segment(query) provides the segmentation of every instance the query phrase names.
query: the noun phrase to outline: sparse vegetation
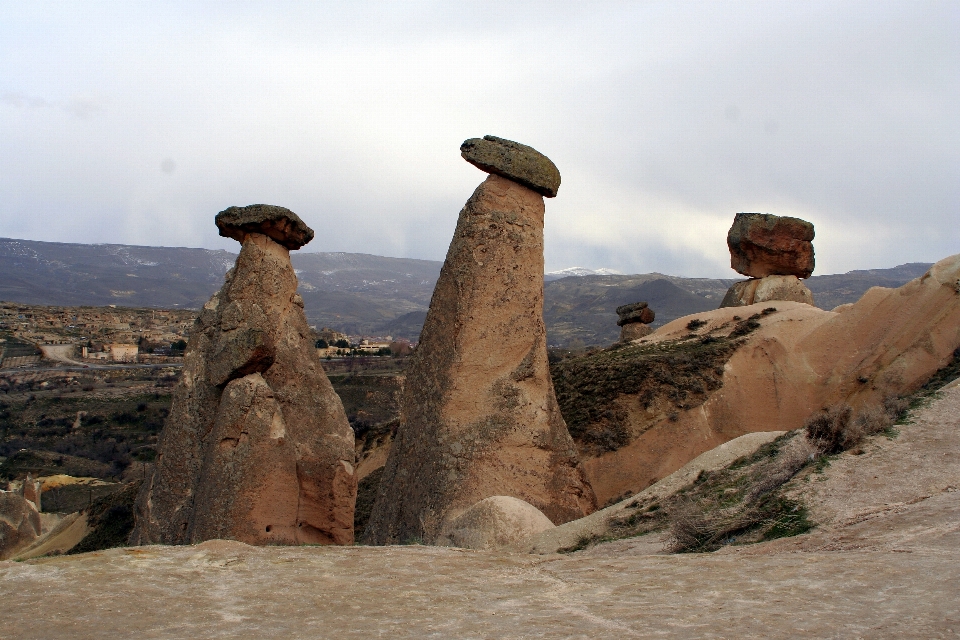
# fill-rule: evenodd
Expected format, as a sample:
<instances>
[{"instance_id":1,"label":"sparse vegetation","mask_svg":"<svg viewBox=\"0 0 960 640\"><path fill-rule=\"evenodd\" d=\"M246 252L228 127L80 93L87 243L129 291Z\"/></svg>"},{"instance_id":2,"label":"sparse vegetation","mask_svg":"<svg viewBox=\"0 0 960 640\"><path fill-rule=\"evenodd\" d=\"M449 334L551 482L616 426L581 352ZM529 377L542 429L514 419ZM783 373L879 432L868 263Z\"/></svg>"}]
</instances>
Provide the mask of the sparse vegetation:
<instances>
[{"instance_id":1,"label":"sparse vegetation","mask_svg":"<svg viewBox=\"0 0 960 640\"><path fill-rule=\"evenodd\" d=\"M648 345L619 345L613 348L589 352L581 356L571 356L551 362L551 373L560 409L572 435L582 448L596 452L614 450L628 443L633 436L627 424L628 414L616 401L620 396L635 395L645 409L657 404L668 414L698 406L707 399L708 394L721 386L724 365L736 347L736 342L724 338L693 338L686 340Z\"/></svg>"},{"instance_id":2,"label":"sparse vegetation","mask_svg":"<svg viewBox=\"0 0 960 640\"><path fill-rule=\"evenodd\" d=\"M687 323L686 328L691 331L696 331L701 327L706 325L707 321L698 318L694 318Z\"/></svg>"}]
</instances>

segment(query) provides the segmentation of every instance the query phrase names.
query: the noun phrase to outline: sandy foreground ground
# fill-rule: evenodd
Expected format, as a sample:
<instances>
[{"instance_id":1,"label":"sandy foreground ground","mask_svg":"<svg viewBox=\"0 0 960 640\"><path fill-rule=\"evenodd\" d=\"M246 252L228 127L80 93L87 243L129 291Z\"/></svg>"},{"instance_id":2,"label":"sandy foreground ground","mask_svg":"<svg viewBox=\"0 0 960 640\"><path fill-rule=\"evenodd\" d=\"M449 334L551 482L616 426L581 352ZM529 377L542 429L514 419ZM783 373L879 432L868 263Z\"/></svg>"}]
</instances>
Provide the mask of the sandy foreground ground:
<instances>
[{"instance_id":1,"label":"sandy foreground ground","mask_svg":"<svg viewBox=\"0 0 960 640\"><path fill-rule=\"evenodd\" d=\"M947 389L894 439L874 438L859 455L845 454L800 489L821 526L808 535L752 546L730 547L713 554L664 555L657 534L598 546L573 555L529 555L423 547L253 547L229 541L213 541L191 547L142 547L16 563L0 561L0 638L660 638L819 638L960 638L960 385Z\"/></svg>"}]
</instances>

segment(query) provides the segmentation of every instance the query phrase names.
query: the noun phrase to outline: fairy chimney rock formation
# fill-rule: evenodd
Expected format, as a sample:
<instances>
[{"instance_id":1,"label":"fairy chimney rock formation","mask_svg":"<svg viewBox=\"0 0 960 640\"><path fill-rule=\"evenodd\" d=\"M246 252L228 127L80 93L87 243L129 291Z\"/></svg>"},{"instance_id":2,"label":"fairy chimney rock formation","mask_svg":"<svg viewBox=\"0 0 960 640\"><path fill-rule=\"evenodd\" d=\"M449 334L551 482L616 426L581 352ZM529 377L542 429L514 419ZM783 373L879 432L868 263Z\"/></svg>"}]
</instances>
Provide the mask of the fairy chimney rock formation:
<instances>
[{"instance_id":1,"label":"fairy chimney rock formation","mask_svg":"<svg viewBox=\"0 0 960 640\"><path fill-rule=\"evenodd\" d=\"M183 373L175 391L170 414L159 440L156 467L138 496L135 527L130 541L135 544L187 544L220 537L255 544L350 544L354 541L353 516L356 493L354 438L341 403L323 371L312 342L288 251L308 243L314 232L292 212L279 206L254 205L222 211L215 219L221 235L239 240L243 247L221 290L207 302L195 323L185 355Z\"/></svg>"},{"instance_id":2,"label":"fairy chimney rock formation","mask_svg":"<svg viewBox=\"0 0 960 640\"><path fill-rule=\"evenodd\" d=\"M363 541L376 545L418 540L434 544L446 526L473 505L492 496L507 496L528 502L557 524L578 518L596 509L595 497L579 465L576 449L558 408L548 368L543 309L543 193L555 196L560 180L553 162L529 147L490 136L465 142L461 148L466 159L491 174L476 190L462 209L406 380L399 425Z\"/></svg>"},{"instance_id":3,"label":"fairy chimney rock formation","mask_svg":"<svg viewBox=\"0 0 960 640\"><path fill-rule=\"evenodd\" d=\"M813 224L797 218L758 213L737 213L726 238L731 257L731 268L751 278L734 285L729 289L720 306L724 307L749 305L757 303L778 300L801 302L814 305L812 292L799 280L810 277L815 267L814 249L812 243L815 233Z\"/></svg>"},{"instance_id":4,"label":"fairy chimney rock formation","mask_svg":"<svg viewBox=\"0 0 960 640\"><path fill-rule=\"evenodd\" d=\"M647 302L638 302L632 304L624 305L617 307L616 312L619 317L617 325L621 327L620 342L629 342L646 336L653 332L649 325L655 320L655 313L650 309Z\"/></svg>"}]
</instances>

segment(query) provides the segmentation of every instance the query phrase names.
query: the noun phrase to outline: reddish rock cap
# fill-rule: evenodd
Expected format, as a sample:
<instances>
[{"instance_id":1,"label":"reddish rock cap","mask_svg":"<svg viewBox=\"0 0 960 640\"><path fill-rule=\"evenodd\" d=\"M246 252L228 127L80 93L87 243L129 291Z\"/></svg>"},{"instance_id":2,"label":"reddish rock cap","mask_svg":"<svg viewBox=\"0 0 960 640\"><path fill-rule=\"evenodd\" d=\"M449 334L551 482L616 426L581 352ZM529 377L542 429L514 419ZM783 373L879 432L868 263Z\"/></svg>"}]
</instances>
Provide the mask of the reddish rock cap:
<instances>
[{"instance_id":1,"label":"reddish rock cap","mask_svg":"<svg viewBox=\"0 0 960 640\"><path fill-rule=\"evenodd\" d=\"M801 278L807 278L814 272L815 262L812 241L815 235L813 224L797 218L758 213L737 213L727 237L727 242L731 255L731 268L748 277L761 278L771 275L791 275Z\"/></svg>"},{"instance_id":2,"label":"reddish rock cap","mask_svg":"<svg viewBox=\"0 0 960 640\"><path fill-rule=\"evenodd\" d=\"M553 162L544 155L531 147L509 140L487 135L482 138L468 139L461 146L461 154L463 158L481 170L508 178L546 197L556 197L561 180L559 171Z\"/></svg>"},{"instance_id":3,"label":"reddish rock cap","mask_svg":"<svg viewBox=\"0 0 960 640\"><path fill-rule=\"evenodd\" d=\"M314 231L303 222L295 213L283 207L263 204L255 204L244 207L230 207L217 214L215 220L220 236L232 238L242 243L249 233L258 233L266 235L290 250L296 250L310 242L314 236Z\"/></svg>"}]
</instances>

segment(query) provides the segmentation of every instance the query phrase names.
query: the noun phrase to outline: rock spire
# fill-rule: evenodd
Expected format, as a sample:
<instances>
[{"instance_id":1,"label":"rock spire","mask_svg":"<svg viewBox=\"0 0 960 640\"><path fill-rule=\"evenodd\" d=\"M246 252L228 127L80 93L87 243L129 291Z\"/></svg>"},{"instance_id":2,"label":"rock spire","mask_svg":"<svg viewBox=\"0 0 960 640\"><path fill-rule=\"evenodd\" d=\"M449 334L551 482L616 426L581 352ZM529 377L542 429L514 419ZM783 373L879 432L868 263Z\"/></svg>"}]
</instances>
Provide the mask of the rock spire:
<instances>
[{"instance_id":1,"label":"rock spire","mask_svg":"<svg viewBox=\"0 0 960 640\"><path fill-rule=\"evenodd\" d=\"M354 438L341 403L325 375L311 340L288 250L307 243L314 234L295 214L281 207L255 205L222 211L215 219L221 235L237 239L243 245L235 266L227 274L224 286L205 305L191 332L182 375L174 394L170 415L160 437L156 467L138 495L133 544L187 544L215 538L229 538L252 544L349 544L353 542L353 515L356 492Z\"/></svg>"},{"instance_id":2,"label":"rock spire","mask_svg":"<svg viewBox=\"0 0 960 640\"><path fill-rule=\"evenodd\" d=\"M543 192L559 188L559 172L549 180L550 189L532 167L555 167L545 156L526 146L490 136L465 142L462 149L467 160L491 173L462 208L405 385L400 424L363 540L376 545L418 540L434 544L446 526L472 506L490 496L506 496L528 502L557 524L578 518L596 509L595 497L579 465L576 449L558 408L548 368L543 314Z\"/></svg>"}]
</instances>

